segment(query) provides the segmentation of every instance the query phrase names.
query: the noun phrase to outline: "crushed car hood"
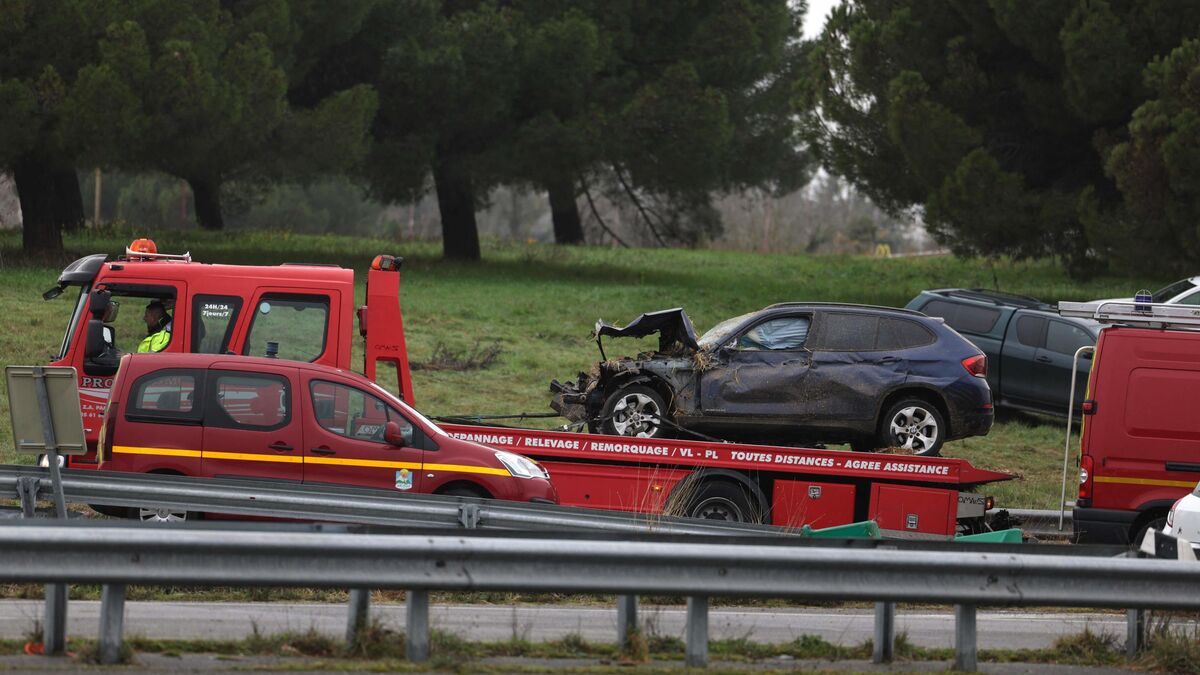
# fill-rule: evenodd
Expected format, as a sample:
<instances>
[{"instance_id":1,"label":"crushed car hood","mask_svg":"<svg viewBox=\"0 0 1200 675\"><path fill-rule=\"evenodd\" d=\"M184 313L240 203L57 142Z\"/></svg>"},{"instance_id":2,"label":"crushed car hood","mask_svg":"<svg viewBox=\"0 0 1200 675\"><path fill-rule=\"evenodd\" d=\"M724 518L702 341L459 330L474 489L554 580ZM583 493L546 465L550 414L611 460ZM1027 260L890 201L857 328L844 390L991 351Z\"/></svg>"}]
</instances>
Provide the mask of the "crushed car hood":
<instances>
[{"instance_id":1,"label":"crushed car hood","mask_svg":"<svg viewBox=\"0 0 1200 675\"><path fill-rule=\"evenodd\" d=\"M644 337L656 332L660 334L659 352L675 351L679 346L695 351L699 349L694 327L683 308L673 308L643 314L621 328L598 319L593 333L598 340L603 336L620 337Z\"/></svg>"}]
</instances>

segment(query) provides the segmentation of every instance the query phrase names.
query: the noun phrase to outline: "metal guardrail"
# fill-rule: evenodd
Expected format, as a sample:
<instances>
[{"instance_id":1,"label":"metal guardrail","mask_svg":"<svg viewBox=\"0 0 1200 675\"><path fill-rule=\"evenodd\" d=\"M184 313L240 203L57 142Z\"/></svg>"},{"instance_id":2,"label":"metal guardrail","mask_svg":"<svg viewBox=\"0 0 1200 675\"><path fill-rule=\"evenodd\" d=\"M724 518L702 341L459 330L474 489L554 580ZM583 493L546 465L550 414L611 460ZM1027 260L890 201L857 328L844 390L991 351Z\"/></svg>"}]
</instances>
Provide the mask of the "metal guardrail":
<instances>
[{"instance_id":1,"label":"metal guardrail","mask_svg":"<svg viewBox=\"0 0 1200 675\"><path fill-rule=\"evenodd\" d=\"M366 588L409 588L409 655L417 661L428 654L428 591L469 590L621 594L624 621L636 615L635 594L668 594L688 597L687 663L701 666L707 661L707 607L710 596L763 597L877 601L876 661L890 659L896 601L956 604L958 669L975 670L975 605L1199 609L1200 605L1200 565L1167 560L977 552L941 552L778 545L754 547L715 542L570 541L512 536L385 535L200 529L186 522L183 527L89 527L87 523L26 520L0 523L0 582L104 583L100 653L119 652L125 585L140 584L337 587L357 589L351 599L351 626L366 616Z\"/></svg>"},{"instance_id":2,"label":"metal guardrail","mask_svg":"<svg viewBox=\"0 0 1200 675\"><path fill-rule=\"evenodd\" d=\"M460 497L398 493L392 491L309 483L295 484L239 478L198 478L181 476L64 469L62 476L63 489L68 502L127 507L153 507L173 510L406 527L472 528L518 530L589 531L724 536L800 536L800 530L770 526L700 520L667 516ZM50 485L45 468L15 465L0 465L0 495L13 495L20 500L22 491L37 480L36 493L39 498L49 496Z\"/></svg>"},{"instance_id":3,"label":"metal guardrail","mask_svg":"<svg viewBox=\"0 0 1200 675\"><path fill-rule=\"evenodd\" d=\"M750 547L718 543L571 540L569 545L557 539L426 534L358 534L220 530L177 527L91 527L86 523L47 524L47 520L25 520L0 525L0 581L37 582L395 588L586 593L652 593L686 595L897 601L1086 607L1200 608L1200 566L1152 559L943 552L803 546Z\"/></svg>"},{"instance_id":4,"label":"metal guardrail","mask_svg":"<svg viewBox=\"0 0 1200 675\"><path fill-rule=\"evenodd\" d=\"M1057 509L1050 510L1030 509L1005 509L1018 523L1024 532L1035 537L1063 538L1073 536L1072 522L1072 510L1061 511ZM1060 517L1064 521L1063 528L1059 529Z\"/></svg>"}]
</instances>

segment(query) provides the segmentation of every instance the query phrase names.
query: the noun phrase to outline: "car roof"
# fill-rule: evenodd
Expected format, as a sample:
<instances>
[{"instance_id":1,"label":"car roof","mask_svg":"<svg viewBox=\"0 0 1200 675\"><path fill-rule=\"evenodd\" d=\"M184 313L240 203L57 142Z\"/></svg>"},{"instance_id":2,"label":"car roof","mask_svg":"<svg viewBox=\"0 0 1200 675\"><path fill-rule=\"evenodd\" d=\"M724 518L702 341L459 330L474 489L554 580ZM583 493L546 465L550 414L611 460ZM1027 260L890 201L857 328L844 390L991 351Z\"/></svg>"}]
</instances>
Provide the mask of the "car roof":
<instances>
[{"instance_id":1,"label":"car roof","mask_svg":"<svg viewBox=\"0 0 1200 675\"><path fill-rule=\"evenodd\" d=\"M1034 297L978 288L969 289L963 288L946 288L923 291L924 293L940 295L940 296L967 299L990 304L1025 309L1033 309L1055 311L1053 306Z\"/></svg>"},{"instance_id":2,"label":"car roof","mask_svg":"<svg viewBox=\"0 0 1200 675\"><path fill-rule=\"evenodd\" d=\"M241 367L251 368L259 366L287 367L309 372L329 374L338 374L367 382L371 381L356 372L319 364L285 359L229 354L161 353L138 353L129 355L140 367L151 367L144 364L151 360L161 364L161 368L191 368L204 369L223 364L235 364Z\"/></svg>"},{"instance_id":3,"label":"car roof","mask_svg":"<svg viewBox=\"0 0 1200 675\"><path fill-rule=\"evenodd\" d=\"M764 312L769 310L806 308L810 307L822 309L842 309L865 310L899 314L921 318L931 318L918 311L902 308L874 305L850 303L813 302L789 302L777 303L767 306L758 312Z\"/></svg>"}]
</instances>

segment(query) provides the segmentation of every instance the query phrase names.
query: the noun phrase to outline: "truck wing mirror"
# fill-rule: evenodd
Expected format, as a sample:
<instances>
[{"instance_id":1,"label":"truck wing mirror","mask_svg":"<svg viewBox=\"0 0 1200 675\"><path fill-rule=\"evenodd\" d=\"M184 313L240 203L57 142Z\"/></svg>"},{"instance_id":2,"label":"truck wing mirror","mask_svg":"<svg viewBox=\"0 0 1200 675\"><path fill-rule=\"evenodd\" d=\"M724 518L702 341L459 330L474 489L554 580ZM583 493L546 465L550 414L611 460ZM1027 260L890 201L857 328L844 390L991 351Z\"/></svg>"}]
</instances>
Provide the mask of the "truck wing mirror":
<instances>
[{"instance_id":1,"label":"truck wing mirror","mask_svg":"<svg viewBox=\"0 0 1200 675\"><path fill-rule=\"evenodd\" d=\"M91 359L102 355L107 349L112 347L113 336L111 327L107 326L99 319L90 319L87 323L87 328L84 354L85 358Z\"/></svg>"},{"instance_id":2,"label":"truck wing mirror","mask_svg":"<svg viewBox=\"0 0 1200 675\"><path fill-rule=\"evenodd\" d=\"M120 356L113 343L114 338L113 329L98 319L90 319L87 323L87 329L84 347L84 357L83 369L85 374L97 376L107 376L115 374L119 366Z\"/></svg>"},{"instance_id":3,"label":"truck wing mirror","mask_svg":"<svg viewBox=\"0 0 1200 675\"><path fill-rule=\"evenodd\" d=\"M398 423L394 421L388 421L385 426L384 439L389 444L399 448L406 447L408 444L407 440Z\"/></svg>"},{"instance_id":4,"label":"truck wing mirror","mask_svg":"<svg viewBox=\"0 0 1200 675\"><path fill-rule=\"evenodd\" d=\"M89 309L92 315L98 319L106 318L111 302L111 294L108 290L98 289L91 293Z\"/></svg>"}]
</instances>

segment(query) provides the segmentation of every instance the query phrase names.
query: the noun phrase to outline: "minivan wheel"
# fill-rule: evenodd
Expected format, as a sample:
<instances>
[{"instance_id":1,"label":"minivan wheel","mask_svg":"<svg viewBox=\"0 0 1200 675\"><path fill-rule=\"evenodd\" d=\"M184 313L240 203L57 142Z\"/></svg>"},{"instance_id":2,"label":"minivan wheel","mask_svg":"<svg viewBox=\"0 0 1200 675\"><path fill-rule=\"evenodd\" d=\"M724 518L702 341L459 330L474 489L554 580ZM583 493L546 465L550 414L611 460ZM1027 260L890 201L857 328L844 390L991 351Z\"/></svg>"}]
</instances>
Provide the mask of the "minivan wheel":
<instances>
[{"instance_id":1,"label":"minivan wheel","mask_svg":"<svg viewBox=\"0 0 1200 675\"><path fill-rule=\"evenodd\" d=\"M631 385L619 389L608 397L602 409L600 427L601 433L612 435L646 438L661 438L670 436L668 425L663 421L667 416L665 404L660 394L649 387L638 385Z\"/></svg>"},{"instance_id":2,"label":"minivan wheel","mask_svg":"<svg viewBox=\"0 0 1200 675\"><path fill-rule=\"evenodd\" d=\"M934 405L919 399L904 399L892 406L881 420L879 431L879 447L896 448L909 451L915 456L937 456L944 442L947 429L941 414Z\"/></svg>"}]
</instances>

